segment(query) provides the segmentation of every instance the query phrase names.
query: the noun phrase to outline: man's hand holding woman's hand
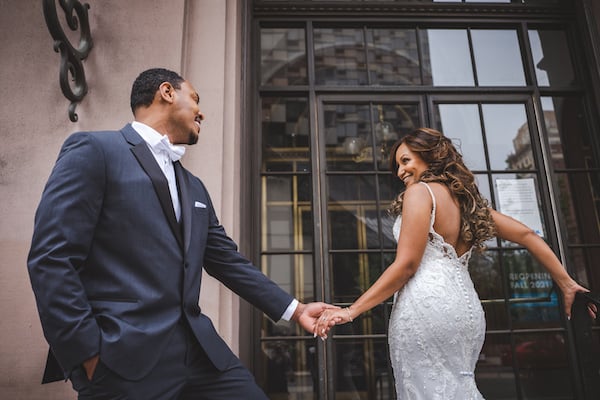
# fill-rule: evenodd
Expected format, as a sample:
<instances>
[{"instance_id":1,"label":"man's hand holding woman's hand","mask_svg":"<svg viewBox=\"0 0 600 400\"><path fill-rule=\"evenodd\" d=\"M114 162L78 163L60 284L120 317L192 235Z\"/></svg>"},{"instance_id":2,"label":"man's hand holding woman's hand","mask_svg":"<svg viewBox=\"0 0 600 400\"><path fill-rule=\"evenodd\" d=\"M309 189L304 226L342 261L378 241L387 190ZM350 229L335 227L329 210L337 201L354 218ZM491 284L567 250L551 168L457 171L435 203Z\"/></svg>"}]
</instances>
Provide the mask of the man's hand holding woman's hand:
<instances>
[{"instance_id":1,"label":"man's hand holding woman's hand","mask_svg":"<svg viewBox=\"0 0 600 400\"><path fill-rule=\"evenodd\" d=\"M327 335L331 328L337 324L344 324L353 321L354 316L351 307L342 308L338 308L325 310L318 319L313 334L322 338L323 340L327 338Z\"/></svg>"},{"instance_id":2,"label":"man's hand holding woman's hand","mask_svg":"<svg viewBox=\"0 0 600 400\"><path fill-rule=\"evenodd\" d=\"M338 310L341 308L325 303L316 302L306 304L299 303L291 319L294 320L308 332L316 334L316 328L323 314L328 311ZM336 324L334 322L331 326Z\"/></svg>"}]
</instances>

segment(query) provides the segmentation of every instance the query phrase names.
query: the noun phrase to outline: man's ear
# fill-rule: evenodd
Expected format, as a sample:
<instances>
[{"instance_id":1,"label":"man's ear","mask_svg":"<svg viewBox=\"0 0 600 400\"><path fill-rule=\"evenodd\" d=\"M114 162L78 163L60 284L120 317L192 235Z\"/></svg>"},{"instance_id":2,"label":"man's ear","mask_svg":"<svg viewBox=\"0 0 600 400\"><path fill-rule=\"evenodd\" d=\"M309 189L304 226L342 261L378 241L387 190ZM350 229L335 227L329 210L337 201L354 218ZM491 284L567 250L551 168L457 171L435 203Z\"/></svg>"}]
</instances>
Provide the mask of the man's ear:
<instances>
[{"instance_id":1,"label":"man's ear","mask_svg":"<svg viewBox=\"0 0 600 400\"><path fill-rule=\"evenodd\" d=\"M175 91L175 89L170 82L163 82L159 87L158 93L161 99L166 102L169 103L173 103L174 99Z\"/></svg>"}]
</instances>

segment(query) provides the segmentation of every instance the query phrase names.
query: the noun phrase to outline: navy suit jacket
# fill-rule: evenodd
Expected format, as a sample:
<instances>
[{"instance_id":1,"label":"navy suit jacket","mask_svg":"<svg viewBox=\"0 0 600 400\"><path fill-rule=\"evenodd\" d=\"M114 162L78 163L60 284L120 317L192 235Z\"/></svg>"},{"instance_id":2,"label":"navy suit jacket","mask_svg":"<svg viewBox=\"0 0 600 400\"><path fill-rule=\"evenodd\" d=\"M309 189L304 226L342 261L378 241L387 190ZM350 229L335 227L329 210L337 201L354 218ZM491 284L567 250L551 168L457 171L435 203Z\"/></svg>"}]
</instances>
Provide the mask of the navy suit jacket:
<instances>
[{"instance_id":1,"label":"navy suit jacket","mask_svg":"<svg viewBox=\"0 0 600 400\"><path fill-rule=\"evenodd\" d=\"M176 221L166 179L145 142L129 124L119 131L75 133L66 140L44 190L36 215L28 268L44 333L50 347L44 382L65 378L85 360L97 354L106 365L125 379L139 379L151 371L180 318L186 318L200 344L218 370L225 370L234 356L198 305L202 268L236 293L260 309L275 321L279 319L293 298L264 275L237 251L237 247L219 223L208 193L202 182L178 163L174 163L181 204L181 224Z\"/></svg>"}]
</instances>

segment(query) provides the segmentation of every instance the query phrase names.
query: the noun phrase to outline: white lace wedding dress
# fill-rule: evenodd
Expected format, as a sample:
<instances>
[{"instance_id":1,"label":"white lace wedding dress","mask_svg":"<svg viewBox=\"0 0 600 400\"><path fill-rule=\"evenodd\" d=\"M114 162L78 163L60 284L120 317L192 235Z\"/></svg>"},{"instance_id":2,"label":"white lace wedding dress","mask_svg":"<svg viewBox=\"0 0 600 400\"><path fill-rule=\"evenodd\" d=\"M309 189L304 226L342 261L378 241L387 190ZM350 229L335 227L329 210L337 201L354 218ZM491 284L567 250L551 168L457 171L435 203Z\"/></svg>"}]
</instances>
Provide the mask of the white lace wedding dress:
<instances>
[{"instance_id":1,"label":"white lace wedding dress","mask_svg":"<svg viewBox=\"0 0 600 400\"><path fill-rule=\"evenodd\" d=\"M453 247L445 242L442 236L433 230L436 204L434 194L426 183L433 200L429 238L421 263L416 273L396 295L390 319L389 334L390 359L394 372L397 396L401 400L460 400L483 399L475 384L474 371L484 340L485 322L483 310L467 269L471 250L458 257ZM401 220L398 216L393 228L394 237L398 240Z\"/></svg>"}]
</instances>

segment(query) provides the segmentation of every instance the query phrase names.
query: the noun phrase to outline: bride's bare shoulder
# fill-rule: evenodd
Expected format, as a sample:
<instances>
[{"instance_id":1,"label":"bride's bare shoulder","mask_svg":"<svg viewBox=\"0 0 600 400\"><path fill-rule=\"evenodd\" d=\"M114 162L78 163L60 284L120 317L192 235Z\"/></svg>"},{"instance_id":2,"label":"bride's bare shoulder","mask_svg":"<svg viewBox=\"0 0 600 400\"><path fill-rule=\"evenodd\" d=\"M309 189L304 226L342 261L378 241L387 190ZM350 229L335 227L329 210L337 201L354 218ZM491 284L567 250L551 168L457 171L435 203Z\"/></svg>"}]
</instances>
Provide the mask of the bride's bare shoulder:
<instances>
[{"instance_id":1,"label":"bride's bare shoulder","mask_svg":"<svg viewBox=\"0 0 600 400\"><path fill-rule=\"evenodd\" d=\"M407 187L404 193L403 198L403 202L412 201L421 201L425 198L431 198L429 191L425 185L421 184L412 184Z\"/></svg>"}]
</instances>

